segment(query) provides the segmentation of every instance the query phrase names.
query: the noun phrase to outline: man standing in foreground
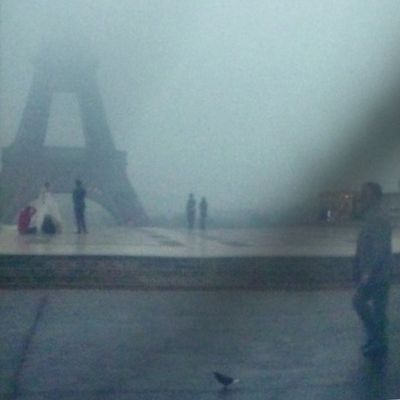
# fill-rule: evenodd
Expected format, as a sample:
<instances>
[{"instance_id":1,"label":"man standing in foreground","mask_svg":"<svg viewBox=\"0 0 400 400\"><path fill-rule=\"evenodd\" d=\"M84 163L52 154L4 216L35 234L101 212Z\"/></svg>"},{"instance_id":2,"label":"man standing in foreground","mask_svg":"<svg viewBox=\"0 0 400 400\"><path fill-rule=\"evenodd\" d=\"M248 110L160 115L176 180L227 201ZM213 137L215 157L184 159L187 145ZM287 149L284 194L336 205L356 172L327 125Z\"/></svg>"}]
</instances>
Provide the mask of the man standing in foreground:
<instances>
[{"instance_id":1,"label":"man standing in foreground","mask_svg":"<svg viewBox=\"0 0 400 400\"><path fill-rule=\"evenodd\" d=\"M391 235L391 225L388 218L382 210L381 203L383 195L381 187L378 183L368 182L362 186L360 201L364 222L358 237L356 254L354 266L354 279L357 286L353 299L353 305L364 326L368 340L362 347L362 351L365 356L370 356L387 353L386 322L386 311L390 284L392 260Z\"/></svg>"},{"instance_id":2,"label":"man standing in foreground","mask_svg":"<svg viewBox=\"0 0 400 400\"><path fill-rule=\"evenodd\" d=\"M82 187L82 183L78 178L75 182L75 188L73 192L73 198L74 212L76 221L77 229L77 233L87 233L85 218L85 206L86 190Z\"/></svg>"}]
</instances>

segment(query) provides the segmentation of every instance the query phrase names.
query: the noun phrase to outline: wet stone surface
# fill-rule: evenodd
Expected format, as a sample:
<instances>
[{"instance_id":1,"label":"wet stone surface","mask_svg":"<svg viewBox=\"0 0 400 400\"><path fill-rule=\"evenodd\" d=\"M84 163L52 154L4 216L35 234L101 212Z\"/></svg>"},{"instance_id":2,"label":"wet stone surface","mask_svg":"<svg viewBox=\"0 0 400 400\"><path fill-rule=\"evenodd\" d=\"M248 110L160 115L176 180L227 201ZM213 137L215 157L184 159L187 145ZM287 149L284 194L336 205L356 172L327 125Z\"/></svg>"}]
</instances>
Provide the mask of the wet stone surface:
<instances>
[{"instance_id":1,"label":"wet stone surface","mask_svg":"<svg viewBox=\"0 0 400 400\"><path fill-rule=\"evenodd\" d=\"M0 296L0 398L35 400L40 399L241 399L286 399L290 398L327 400L334 399L391 399L400 397L400 320L398 316L400 287L392 290L389 311L390 352L385 359L365 360L358 350L363 338L361 327L351 307L351 290L310 291L176 291L72 290L0 290ZM241 382L223 392L211 373L215 370L237 377Z\"/></svg>"},{"instance_id":2,"label":"wet stone surface","mask_svg":"<svg viewBox=\"0 0 400 400\"><path fill-rule=\"evenodd\" d=\"M66 231L53 236L41 235L18 235L16 227L3 225L0 229L0 254L7 255L85 255L153 256L182 258L189 257L243 257L266 256L322 256L327 257L338 256L340 257L354 255L356 237L358 229L356 225L344 226L303 226L263 229L218 229L189 232L185 229L145 228L132 228L118 227L100 228L86 235L76 234L72 231ZM400 249L400 235L395 229L394 240L395 249Z\"/></svg>"}]
</instances>

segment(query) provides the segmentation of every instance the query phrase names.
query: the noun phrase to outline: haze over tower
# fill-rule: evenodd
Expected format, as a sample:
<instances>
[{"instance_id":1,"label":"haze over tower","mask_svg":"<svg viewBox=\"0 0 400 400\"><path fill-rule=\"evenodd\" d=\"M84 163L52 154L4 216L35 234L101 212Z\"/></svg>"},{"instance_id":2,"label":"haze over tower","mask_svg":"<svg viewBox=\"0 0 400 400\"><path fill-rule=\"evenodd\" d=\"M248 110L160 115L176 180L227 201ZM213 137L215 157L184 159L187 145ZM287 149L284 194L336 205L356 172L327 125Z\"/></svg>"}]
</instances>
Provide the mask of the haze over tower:
<instances>
[{"instance_id":1,"label":"haze over tower","mask_svg":"<svg viewBox=\"0 0 400 400\"><path fill-rule=\"evenodd\" d=\"M91 52L89 43L83 38L79 43L65 39L61 40L56 36L51 39L43 41L39 51L33 59L34 74L26 104L21 118L16 136L11 145L3 150L1 180L5 192L3 197L4 203L3 221L12 222L18 210L36 197L44 181L51 182L53 190L58 193L70 192L73 181L78 177L86 182L89 188L88 197L100 204L111 213L120 224L142 225L147 223L147 216L126 174L126 153L116 150L106 116L95 74L98 62ZM52 99L55 93L68 92L73 94L77 97L85 145L83 148L44 146L47 133Z\"/></svg>"}]
</instances>

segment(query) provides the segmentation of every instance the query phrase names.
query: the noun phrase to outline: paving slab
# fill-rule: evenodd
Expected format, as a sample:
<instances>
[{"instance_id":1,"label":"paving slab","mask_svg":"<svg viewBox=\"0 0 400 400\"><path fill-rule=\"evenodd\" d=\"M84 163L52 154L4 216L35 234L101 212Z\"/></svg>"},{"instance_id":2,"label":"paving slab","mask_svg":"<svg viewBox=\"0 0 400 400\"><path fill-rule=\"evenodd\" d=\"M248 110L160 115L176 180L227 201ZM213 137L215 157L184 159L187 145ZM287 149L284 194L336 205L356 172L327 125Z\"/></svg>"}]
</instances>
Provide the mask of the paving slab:
<instances>
[{"instance_id":1,"label":"paving slab","mask_svg":"<svg viewBox=\"0 0 400 400\"><path fill-rule=\"evenodd\" d=\"M276 399L301 398L327 400L334 399L387 399L400 397L400 319L397 311L400 305L400 287L396 286L392 291L389 313L390 351L386 359L366 361L357 349L363 340L361 327L351 307L351 290L303 291L164 291L86 290L0 290L1 346L1 397L12 399L165 399ZM240 383L223 392L211 374L214 369L240 378Z\"/></svg>"}]
</instances>

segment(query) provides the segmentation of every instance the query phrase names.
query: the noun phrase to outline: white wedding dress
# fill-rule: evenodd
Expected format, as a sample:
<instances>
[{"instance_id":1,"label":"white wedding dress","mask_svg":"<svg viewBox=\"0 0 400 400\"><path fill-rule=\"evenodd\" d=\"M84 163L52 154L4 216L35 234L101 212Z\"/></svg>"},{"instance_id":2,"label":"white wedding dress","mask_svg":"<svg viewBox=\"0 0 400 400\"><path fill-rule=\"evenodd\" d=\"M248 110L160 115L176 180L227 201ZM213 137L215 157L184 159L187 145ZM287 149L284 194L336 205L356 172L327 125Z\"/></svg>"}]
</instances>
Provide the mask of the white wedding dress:
<instances>
[{"instance_id":1,"label":"white wedding dress","mask_svg":"<svg viewBox=\"0 0 400 400\"><path fill-rule=\"evenodd\" d=\"M58 205L52 193L45 188L41 192L38 198L34 201L32 205L36 208L37 211L34 216L34 220L32 221L32 225L36 226L39 232L41 230L45 216L50 216L55 224L57 233L61 232L62 223L61 216Z\"/></svg>"}]
</instances>

